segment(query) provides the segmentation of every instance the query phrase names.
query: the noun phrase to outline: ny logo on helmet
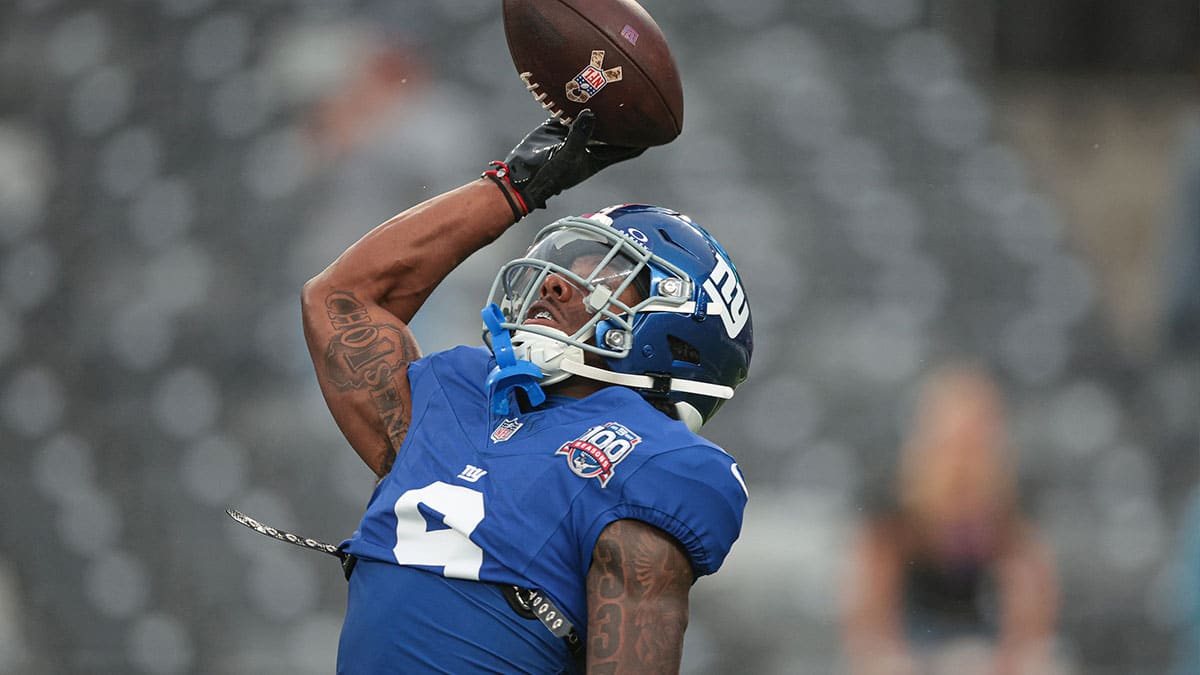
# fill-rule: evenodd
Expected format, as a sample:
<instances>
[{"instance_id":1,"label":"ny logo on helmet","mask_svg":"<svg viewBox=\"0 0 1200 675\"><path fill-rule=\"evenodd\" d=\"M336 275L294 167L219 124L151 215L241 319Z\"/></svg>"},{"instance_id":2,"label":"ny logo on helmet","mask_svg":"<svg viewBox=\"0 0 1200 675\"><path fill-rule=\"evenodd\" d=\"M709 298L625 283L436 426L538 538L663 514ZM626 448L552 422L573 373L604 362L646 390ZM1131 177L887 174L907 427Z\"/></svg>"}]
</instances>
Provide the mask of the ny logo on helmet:
<instances>
[{"instance_id":1,"label":"ny logo on helmet","mask_svg":"<svg viewBox=\"0 0 1200 675\"><path fill-rule=\"evenodd\" d=\"M703 284L703 288L710 298L709 313L719 315L726 331L730 338L736 338L746 326L750 316L749 307L746 296L734 271L723 258L718 257L716 265L708 278Z\"/></svg>"}]
</instances>

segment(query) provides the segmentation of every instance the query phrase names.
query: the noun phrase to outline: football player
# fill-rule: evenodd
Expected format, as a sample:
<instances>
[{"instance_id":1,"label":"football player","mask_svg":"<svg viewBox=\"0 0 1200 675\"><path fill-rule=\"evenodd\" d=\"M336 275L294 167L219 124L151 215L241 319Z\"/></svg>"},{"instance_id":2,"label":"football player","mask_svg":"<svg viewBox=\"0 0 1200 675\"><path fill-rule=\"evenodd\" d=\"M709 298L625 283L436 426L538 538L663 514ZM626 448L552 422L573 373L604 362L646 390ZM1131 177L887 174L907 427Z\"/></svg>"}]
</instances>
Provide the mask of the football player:
<instances>
[{"instance_id":1,"label":"football player","mask_svg":"<svg viewBox=\"0 0 1200 675\"><path fill-rule=\"evenodd\" d=\"M358 529L341 547L350 557L348 603L338 654L338 673L487 672L676 672L679 667L692 583L719 568L739 533L748 492L733 458L695 433L746 378L752 350L752 326L744 289L728 255L710 235L681 213L653 206L625 205L555 221L540 231L526 254L500 268L483 315L485 343L422 356L407 325L441 280L464 259L552 197L607 166L642 152L589 141L595 118L585 111L569 129L553 119L540 126L479 179L412 207L369 232L303 288L304 329L322 392L339 427L361 458L380 478Z\"/></svg>"}]
</instances>

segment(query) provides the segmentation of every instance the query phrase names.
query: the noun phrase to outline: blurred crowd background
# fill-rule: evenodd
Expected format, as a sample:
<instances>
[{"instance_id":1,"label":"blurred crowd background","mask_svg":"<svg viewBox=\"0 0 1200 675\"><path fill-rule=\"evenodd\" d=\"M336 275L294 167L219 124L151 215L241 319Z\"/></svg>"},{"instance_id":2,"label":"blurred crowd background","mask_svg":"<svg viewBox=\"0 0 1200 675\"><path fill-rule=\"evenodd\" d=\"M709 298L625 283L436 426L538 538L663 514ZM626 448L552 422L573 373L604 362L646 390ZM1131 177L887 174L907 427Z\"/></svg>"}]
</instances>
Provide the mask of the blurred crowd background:
<instances>
[{"instance_id":1,"label":"blurred crowd background","mask_svg":"<svg viewBox=\"0 0 1200 675\"><path fill-rule=\"evenodd\" d=\"M753 493L742 537L720 574L697 583L685 654L685 673L850 673L864 634L862 533L911 502L900 476L945 475L925 491L952 514L966 513L990 484L1043 552L1041 663L1010 671L1081 674L1197 673L1197 597L1199 520L1186 519L1200 476L1200 16L1194 0L645 0L669 39L683 76L686 108L683 136L560 197L454 272L413 325L425 351L479 341L479 310L494 272L548 220L620 202L651 202L684 210L727 245L748 286L757 338L750 380L705 432L737 456ZM320 398L299 328L299 287L372 226L410 205L474 178L543 119L507 56L498 0L4 0L0 19L0 673L331 673L346 583L333 559L267 540L227 519L229 505L284 529L336 542L354 530L373 480L339 435ZM903 455L921 433L919 394L932 372L966 362L990 377L998 407L987 418L989 452ZM992 672L960 664L987 646L975 640L948 661L886 661L862 672ZM911 464L943 455L985 462L980 472ZM977 545L976 564L1003 547ZM874 611L898 613L875 595ZM971 611L995 617L996 602Z\"/></svg>"}]
</instances>

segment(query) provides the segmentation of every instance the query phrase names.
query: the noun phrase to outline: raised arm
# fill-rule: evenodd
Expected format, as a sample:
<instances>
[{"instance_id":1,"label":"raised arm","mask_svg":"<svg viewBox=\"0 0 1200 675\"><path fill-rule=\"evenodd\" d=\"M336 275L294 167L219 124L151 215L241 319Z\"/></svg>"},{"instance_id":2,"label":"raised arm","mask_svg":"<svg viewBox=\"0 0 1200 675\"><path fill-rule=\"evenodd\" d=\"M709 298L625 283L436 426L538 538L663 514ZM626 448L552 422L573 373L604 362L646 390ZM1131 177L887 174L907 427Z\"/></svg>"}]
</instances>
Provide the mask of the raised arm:
<instances>
[{"instance_id":1,"label":"raised arm","mask_svg":"<svg viewBox=\"0 0 1200 675\"><path fill-rule=\"evenodd\" d=\"M1000 595L1000 633L996 651L994 672L998 675L1014 675L1020 673L1049 671L1053 662L1052 642L1055 635L1059 600L1058 580L1051 548L1029 524L1022 524L1018 529L1015 543L1011 550L998 564Z\"/></svg>"},{"instance_id":2,"label":"raised arm","mask_svg":"<svg viewBox=\"0 0 1200 675\"><path fill-rule=\"evenodd\" d=\"M887 522L869 522L864 524L852 548L844 579L842 623L844 645L848 659L848 672L852 675L887 672L899 675L911 675L918 670L904 635L901 616L902 584L901 572L905 562L895 535Z\"/></svg>"},{"instance_id":3,"label":"raised arm","mask_svg":"<svg viewBox=\"0 0 1200 675\"><path fill-rule=\"evenodd\" d=\"M350 247L325 270L305 284L301 299L305 336L324 398L343 434L366 464L379 476L387 475L408 429L411 413L411 396L406 366L421 355L407 324L437 286L465 258L497 237L532 208L544 208L547 200L611 164L637 156L644 148L622 148L589 141L596 121L589 111L582 111L568 130L555 120L548 120L525 137L486 177L421 203L381 224Z\"/></svg>"},{"instance_id":4,"label":"raised arm","mask_svg":"<svg viewBox=\"0 0 1200 675\"><path fill-rule=\"evenodd\" d=\"M439 284L462 260L503 233L516 219L501 191L487 179L480 179L415 206L381 224L349 248L325 270L305 284L301 297L304 332L322 393L341 431L365 463L379 476L387 474L408 428L411 412L411 398L406 366L421 354L407 323Z\"/></svg>"},{"instance_id":5,"label":"raised arm","mask_svg":"<svg viewBox=\"0 0 1200 675\"><path fill-rule=\"evenodd\" d=\"M606 527L597 541L587 579L588 621L587 672L593 674L644 673L678 673L681 664L684 635L688 621L689 605L688 594L694 579L688 556L676 539L652 526L635 520L618 520Z\"/></svg>"}]
</instances>

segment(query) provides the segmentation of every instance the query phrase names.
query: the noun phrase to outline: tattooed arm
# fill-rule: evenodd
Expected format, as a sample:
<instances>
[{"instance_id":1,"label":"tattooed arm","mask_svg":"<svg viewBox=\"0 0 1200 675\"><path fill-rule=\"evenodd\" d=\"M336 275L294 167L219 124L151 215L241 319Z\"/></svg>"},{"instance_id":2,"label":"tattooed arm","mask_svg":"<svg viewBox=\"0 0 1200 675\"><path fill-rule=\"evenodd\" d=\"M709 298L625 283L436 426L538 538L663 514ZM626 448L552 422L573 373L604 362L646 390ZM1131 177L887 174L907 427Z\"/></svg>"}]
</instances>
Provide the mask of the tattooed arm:
<instances>
[{"instance_id":1,"label":"tattooed arm","mask_svg":"<svg viewBox=\"0 0 1200 675\"><path fill-rule=\"evenodd\" d=\"M587 578L588 630L587 664L589 673L611 674L624 673L677 673L680 667L684 635L688 620L688 594L694 579L688 556L676 539L657 528L635 520L618 520L606 527L598 539Z\"/></svg>"},{"instance_id":2,"label":"tattooed arm","mask_svg":"<svg viewBox=\"0 0 1200 675\"><path fill-rule=\"evenodd\" d=\"M406 433L411 415L411 398L406 366L421 355L407 324L440 282L469 255L499 237L515 220L504 196L491 181L480 179L417 205L378 226L345 251L329 267L305 284L302 296L302 312L305 336L323 395L343 434L366 464L380 477L387 474Z\"/></svg>"}]
</instances>

